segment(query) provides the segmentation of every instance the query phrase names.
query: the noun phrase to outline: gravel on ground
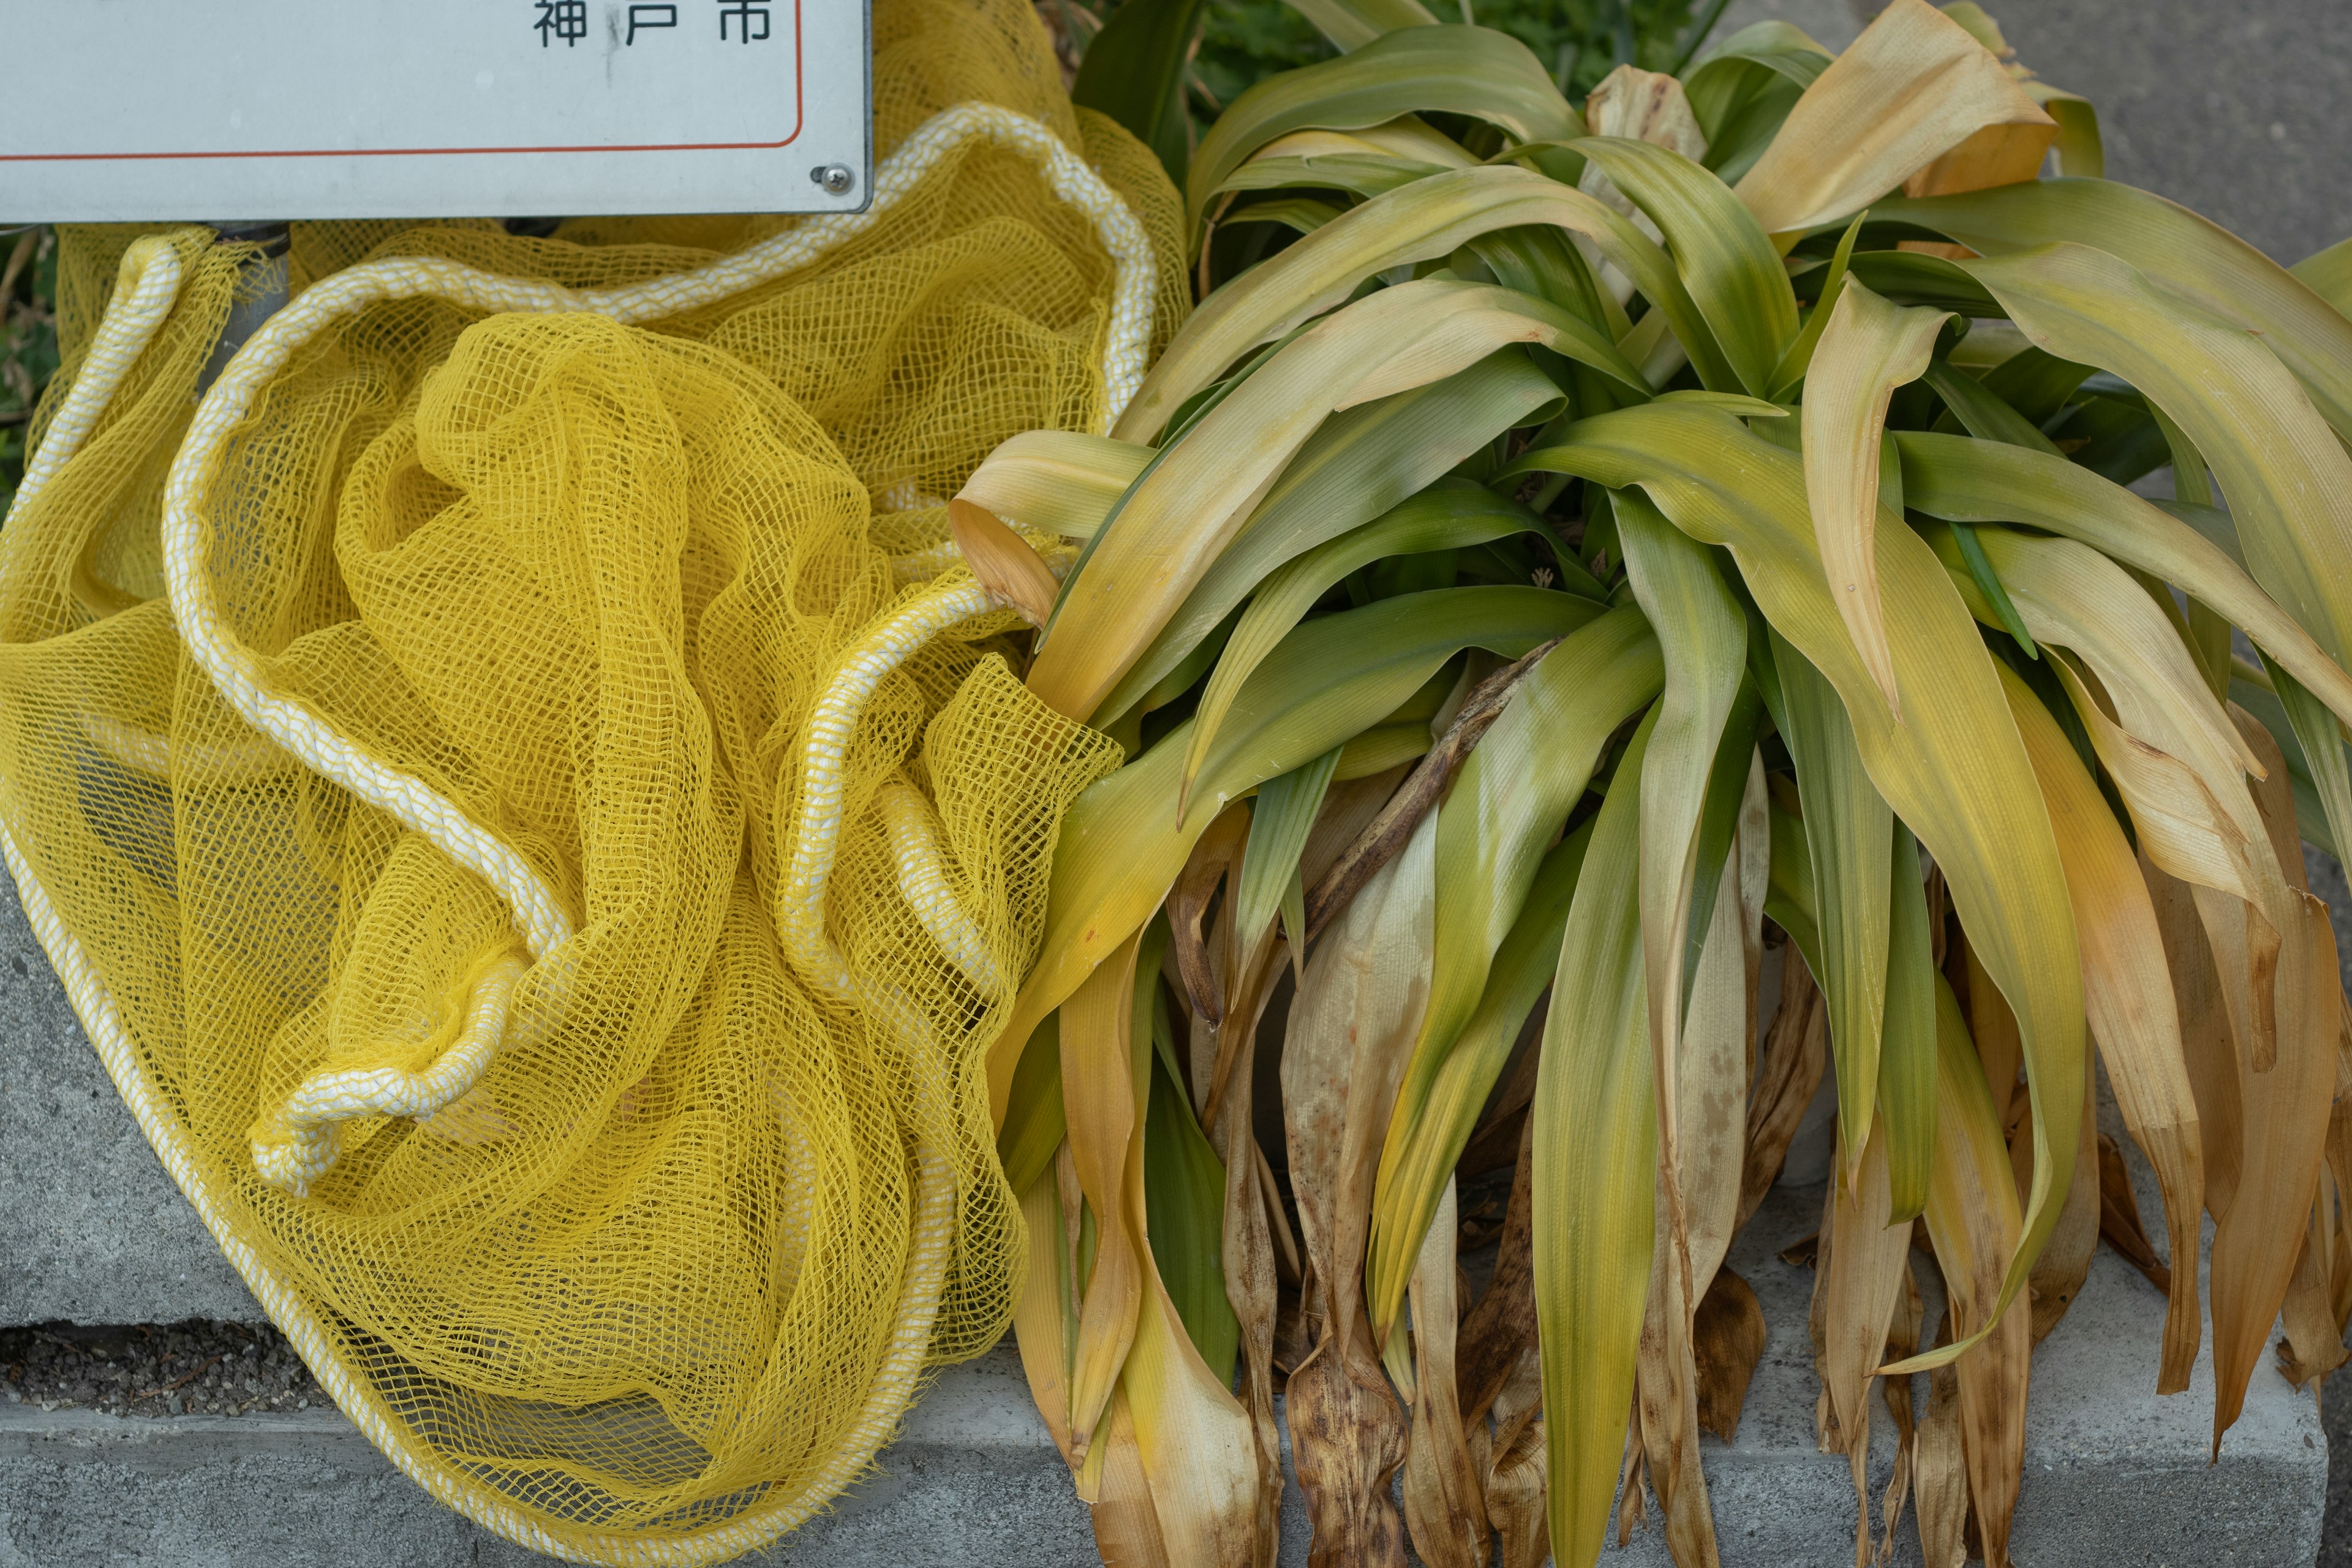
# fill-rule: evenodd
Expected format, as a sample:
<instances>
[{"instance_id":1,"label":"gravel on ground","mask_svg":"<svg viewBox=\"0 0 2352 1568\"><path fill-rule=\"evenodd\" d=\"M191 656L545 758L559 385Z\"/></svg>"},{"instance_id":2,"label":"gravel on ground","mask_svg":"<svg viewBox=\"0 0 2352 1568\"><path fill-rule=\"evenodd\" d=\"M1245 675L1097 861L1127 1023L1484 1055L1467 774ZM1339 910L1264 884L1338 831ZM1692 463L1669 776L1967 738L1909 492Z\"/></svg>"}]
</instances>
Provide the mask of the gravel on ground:
<instances>
[{"instance_id":1,"label":"gravel on ground","mask_svg":"<svg viewBox=\"0 0 2352 1568\"><path fill-rule=\"evenodd\" d=\"M0 1400L12 1406L36 1403L44 1410L87 1408L115 1415L149 1417L202 1415L234 1416L260 1412L290 1412L327 1404L325 1395L289 1343L272 1328L194 1320L178 1324L96 1328L59 1323L0 1330Z\"/></svg>"}]
</instances>

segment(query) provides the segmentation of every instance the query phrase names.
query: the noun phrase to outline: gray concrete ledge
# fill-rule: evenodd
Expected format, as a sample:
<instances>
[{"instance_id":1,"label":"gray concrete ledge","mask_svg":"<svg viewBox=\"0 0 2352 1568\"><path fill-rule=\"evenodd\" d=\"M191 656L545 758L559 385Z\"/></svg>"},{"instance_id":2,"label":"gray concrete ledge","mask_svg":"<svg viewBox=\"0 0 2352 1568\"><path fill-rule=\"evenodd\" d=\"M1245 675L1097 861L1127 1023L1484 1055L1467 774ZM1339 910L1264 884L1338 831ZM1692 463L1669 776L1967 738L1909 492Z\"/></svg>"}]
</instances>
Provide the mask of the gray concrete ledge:
<instances>
[{"instance_id":1,"label":"gray concrete ledge","mask_svg":"<svg viewBox=\"0 0 2352 1568\"><path fill-rule=\"evenodd\" d=\"M0 1405L0 1568L163 1563L197 1568L500 1564L543 1561L467 1524L401 1477L337 1412L150 1419ZM2016 1552L2028 1563L2308 1568L2318 1543L2327 1453L2315 1405L2263 1367L2216 1468L2205 1465L2211 1394L2210 1356L2185 1395L2153 1394L2163 1299L2135 1272L2102 1247L2076 1305L2036 1357ZM23 921L12 890L0 887L0 1323L261 1321L260 1310L172 1185L110 1087ZM941 1375L872 1479L761 1561L855 1568L933 1558L970 1567L1086 1568L1096 1562L1087 1519L1034 1415L1011 1349ZM1734 1250L1732 1263L1758 1289L1770 1332L1736 1445L1705 1444L1726 1568L1850 1562L1853 1502L1845 1463L1813 1448L1814 1383L1804 1322L1812 1277L1776 1255L1817 1225L1819 1187L1776 1190ZM1293 1484L1282 1562L1306 1562L1307 1516ZM1654 1531L1612 1559L1635 1568L1668 1562ZM1895 1439L1880 1410L1873 1493L1883 1492ZM2319 888L2343 910L2341 874L2321 862ZM2140 1170L2142 1213L2160 1213L2152 1182ZM1915 1531L1898 1536L1898 1562L1918 1562Z\"/></svg>"},{"instance_id":2,"label":"gray concrete ledge","mask_svg":"<svg viewBox=\"0 0 2352 1568\"><path fill-rule=\"evenodd\" d=\"M118 1095L25 919L12 880L0 875L0 1326L61 1321L100 1324L176 1321L194 1318L258 1323L267 1316L172 1181Z\"/></svg>"},{"instance_id":3,"label":"gray concrete ledge","mask_svg":"<svg viewBox=\"0 0 2352 1568\"><path fill-rule=\"evenodd\" d=\"M348 1568L481 1568L549 1561L494 1537L440 1506L400 1474L333 1408L288 1415L150 1420L0 1405L0 1568L151 1564L173 1568L308 1568L330 1561ZM856 1568L895 1568L922 1557L974 1568L1097 1563L1085 1511L1032 1413L1016 1357L1003 1348L944 1377L919 1406L877 1476L774 1551L749 1560Z\"/></svg>"},{"instance_id":4,"label":"gray concrete ledge","mask_svg":"<svg viewBox=\"0 0 2352 1568\"><path fill-rule=\"evenodd\" d=\"M2029 1394L2026 1465L2011 1542L2019 1563L2097 1564L2105 1568L2186 1568L2226 1563L2237 1568L2309 1568L2318 1547L2328 1457L2315 1400L2290 1388L2266 1363L2253 1376L2242 1416L2225 1441L2218 1465L2207 1466L2213 1395L2210 1329L2189 1392L2166 1398L2155 1394L2164 1298L2103 1244L2074 1306L2036 1352ZM1703 1438L1705 1464L1726 1568L1850 1563L1855 1503L1844 1459L1815 1451L1815 1382L1806 1323L1812 1273L1780 1262L1776 1251L1817 1228L1822 1188L1777 1189L1735 1247L1731 1263L1756 1288L1769 1332L1735 1445ZM1873 1498L1883 1498L1896 1446L1893 1421L1874 1396ZM1664 1568L1670 1560L1655 1530L1611 1559L1633 1568ZM1894 1562L1913 1568L1921 1562L1915 1524L1906 1511ZM1921 1268L1930 1332L1942 1307L1932 1268ZM2144 1214L2160 1215L2151 1176L2138 1168ZM1927 1379L1917 1378L1916 1393L1923 1409Z\"/></svg>"},{"instance_id":5,"label":"gray concrete ledge","mask_svg":"<svg viewBox=\"0 0 2352 1568\"><path fill-rule=\"evenodd\" d=\"M336 1412L152 1420L0 1405L0 1568L164 1563L197 1568L295 1568L329 1560L353 1565L506 1565L545 1561L461 1521L405 1480ZM2205 1464L2211 1392L2210 1355L2188 1394L2161 1400L2153 1393L2163 1300L2137 1273L2103 1248L2076 1305L2035 1358L2025 1479L2013 1539L2021 1562L2307 1568L2316 1551L2327 1458L2315 1405L2263 1367L2216 1467ZM1085 1568L1097 1562L1085 1512L1032 1410L1014 1353L1008 1345L940 1378L872 1479L780 1547L751 1561L861 1568L934 1558L971 1568ZM1706 1439L1706 1463L1727 1568L1849 1562L1854 1504L1844 1461L1814 1450L1814 1384L1804 1321L1811 1273L1780 1262L1778 1250L1814 1228L1820 1188L1776 1191L1735 1250L1734 1264L1756 1286L1771 1332L1735 1445ZM1285 1564L1306 1562L1306 1512L1294 1484L1286 1514ZM1873 1493L1882 1492L1894 1451L1893 1425L1878 1408ZM1654 1530L1611 1559L1638 1568L1668 1563ZM1906 1524L1896 1561L1917 1563L1916 1534Z\"/></svg>"}]
</instances>

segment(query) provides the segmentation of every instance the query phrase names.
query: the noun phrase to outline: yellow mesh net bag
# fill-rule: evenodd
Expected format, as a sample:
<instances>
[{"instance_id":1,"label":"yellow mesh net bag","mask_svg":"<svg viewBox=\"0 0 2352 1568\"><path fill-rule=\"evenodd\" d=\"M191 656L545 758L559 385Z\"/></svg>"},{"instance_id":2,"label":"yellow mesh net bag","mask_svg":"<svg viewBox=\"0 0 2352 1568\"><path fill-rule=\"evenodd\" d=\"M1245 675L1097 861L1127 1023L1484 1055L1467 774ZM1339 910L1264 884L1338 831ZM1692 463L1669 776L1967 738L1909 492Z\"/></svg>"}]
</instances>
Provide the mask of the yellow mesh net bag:
<instances>
[{"instance_id":1,"label":"yellow mesh net bag","mask_svg":"<svg viewBox=\"0 0 2352 1568\"><path fill-rule=\"evenodd\" d=\"M0 820L25 905L116 1081L175 1179L338 1403L410 1477L502 1536L581 1562L697 1563L732 1557L791 1529L868 1468L929 1370L986 1348L1007 1322L1024 1243L994 1154L981 1058L1034 949L1059 813L1118 752L1030 698L1005 660L1003 614L945 549L944 501L995 443L1023 429L1104 429L1185 307L1175 198L1149 153L1104 118L1072 113L1035 17L1016 0L882 0L875 6L877 196L863 218L573 220L546 241L488 226L298 225L289 301L197 395L250 253L198 230L69 232L60 293L68 366L40 413L26 489L0 536Z\"/></svg>"}]
</instances>

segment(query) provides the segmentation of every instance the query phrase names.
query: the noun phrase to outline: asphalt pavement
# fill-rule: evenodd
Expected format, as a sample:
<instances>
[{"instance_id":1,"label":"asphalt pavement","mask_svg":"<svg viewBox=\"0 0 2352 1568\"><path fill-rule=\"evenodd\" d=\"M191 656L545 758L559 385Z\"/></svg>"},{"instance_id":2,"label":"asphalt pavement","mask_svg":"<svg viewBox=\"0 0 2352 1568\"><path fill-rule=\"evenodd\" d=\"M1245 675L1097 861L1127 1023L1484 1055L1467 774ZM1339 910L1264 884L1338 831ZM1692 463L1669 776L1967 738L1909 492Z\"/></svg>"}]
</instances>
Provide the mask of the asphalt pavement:
<instances>
[{"instance_id":1,"label":"asphalt pavement","mask_svg":"<svg viewBox=\"0 0 2352 1568\"><path fill-rule=\"evenodd\" d=\"M2023 62L2051 82L2090 98L2099 109L2109 177L2150 189L2210 217L2289 265L2352 234L2352 0L1982 0ZM1843 47L1877 6L1867 0L1736 0L1724 20L1726 29L1771 16L1792 21L1831 47Z\"/></svg>"}]
</instances>

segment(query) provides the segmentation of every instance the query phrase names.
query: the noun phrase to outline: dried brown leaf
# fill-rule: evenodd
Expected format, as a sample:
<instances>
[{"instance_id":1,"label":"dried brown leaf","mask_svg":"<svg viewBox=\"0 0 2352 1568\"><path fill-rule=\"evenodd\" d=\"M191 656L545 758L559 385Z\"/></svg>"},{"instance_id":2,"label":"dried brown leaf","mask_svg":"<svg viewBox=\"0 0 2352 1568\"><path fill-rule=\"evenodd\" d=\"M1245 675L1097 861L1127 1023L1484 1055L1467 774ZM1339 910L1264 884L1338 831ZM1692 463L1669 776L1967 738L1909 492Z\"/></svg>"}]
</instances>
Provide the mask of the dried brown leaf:
<instances>
[{"instance_id":1,"label":"dried brown leaf","mask_svg":"<svg viewBox=\"0 0 2352 1568\"><path fill-rule=\"evenodd\" d=\"M1414 1388L1412 1420L1402 1488L1405 1518L1415 1550L1428 1568L1485 1568L1490 1555L1481 1468L1475 1467L1456 1388L1455 1342L1459 1320L1454 1243L1458 1226L1456 1191L1449 1180L1422 1249L1411 1288Z\"/></svg>"},{"instance_id":2,"label":"dried brown leaf","mask_svg":"<svg viewBox=\"0 0 2352 1568\"><path fill-rule=\"evenodd\" d=\"M1683 1568L1715 1564L1719 1559L1698 1446L1700 1421L1692 1292L1707 1289L1728 1248L1740 1198L1746 1088L1747 971L1738 862L1727 858L1693 986L1673 1080L1684 1139L1677 1141L1687 1249L1675 1247L1665 1168L1668 1146L1662 1134L1650 1289L1636 1358L1636 1402L1648 1475L1658 1496L1670 1552Z\"/></svg>"},{"instance_id":3,"label":"dried brown leaf","mask_svg":"<svg viewBox=\"0 0 2352 1568\"><path fill-rule=\"evenodd\" d=\"M1244 800L1228 806L1209 826L1195 845L1166 902L1171 930L1169 948L1194 1019L1213 1028L1223 1017L1227 1000L1210 955L1202 924L1217 890L1237 866L1247 838L1251 816L1249 804Z\"/></svg>"},{"instance_id":4,"label":"dried brown leaf","mask_svg":"<svg viewBox=\"0 0 2352 1568\"><path fill-rule=\"evenodd\" d=\"M1226 1294L1238 1325L1244 1405L1251 1418L1258 1465L1258 1489L1255 1520L1255 1568L1273 1568L1279 1547L1283 1479L1279 1429L1274 1405L1273 1352L1278 1304L1277 1247L1269 1216L1270 1180L1253 1131L1252 1089L1256 1016L1247 1009L1225 1024L1244 1036L1237 1049L1230 1089L1208 1127L1227 1173L1221 1247Z\"/></svg>"},{"instance_id":5,"label":"dried brown leaf","mask_svg":"<svg viewBox=\"0 0 2352 1568\"><path fill-rule=\"evenodd\" d=\"M2204 1162L2206 1211L2217 1219L2231 1205L2243 1159L2243 1110L2239 1091L2239 1072L2219 978L2190 888L2141 856L2139 864L2158 920L2179 1014L2184 1061L2197 1107Z\"/></svg>"},{"instance_id":6,"label":"dried brown leaf","mask_svg":"<svg viewBox=\"0 0 2352 1568\"><path fill-rule=\"evenodd\" d=\"M1977 1335L1995 1305L2022 1225L2014 1178L1982 1067L1948 985L1937 986L1937 1121L1926 1221L1946 1283L1946 1343ZM2008 1537L2022 1467L2026 1400L2031 1367L2031 1310L2026 1300L2013 1299L1990 1330L1949 1369L1957 1374L1958 1448L1988 1568L2006 1568ZM1948 1461L1933 1405L1943 1390L1931 1382L1931 1428L1937 1433L1933 1446L1923 1430L1915 1464L1923 1540L1933 1531L1939 1552L1953 1524L1942 1467Z\"/></svg>"},{"instance_id":7,"label":"dried brown leaf","mask_svg":"<svg viewBox=\"0 0 2352 1568\"><path fill-rule=\"evenodd\" d=\"M1115 1389L1102 1417L1097 1448L1087 1467L1090 1476L1082 1481L1082 1496L1087 1496L1098 1552L1106 1568L1172 1568L1155 1509L1150 1482L1144 1469L1135 1424L1123 1389Z\"/></svg>"},{"instance_id":8,"label":"dried brown leaf","mask_svg":"<svg viewBox=\"0 0 2352 1568\"><path fill-rule=\"evenodd\" d=\"M1536 1351L1536 1325L1531 1240L1532 1128L1525 1123L1494 1272L1486 1289L1463 1321L1458 1336L1457 1380L1464 1417L1473 1424L1483 1422L1503 1394L1507 1382Z\"/></svg>"},{"instance_id":9,"label":"dried brown leaf","mask_svg":"<svg viewBox=\"0 0 2352 1568\"><path fill-rule=\"evenodd\" d=\"M1912 1483L1916 1436L1914 1411L1914 1374L1888 1376L1882 1381L1881 1394L1897 1429L1897 1447L1881 1509L1883 1526L1875 1557L1876 1568L1885 1568L1892 1560L1895 1534ZM1917 1352L1923 1321L1923 1303L1914 1264L1906 1254L1902 1289L1886 1340L1886 1363L1892 1364L1907 1359ZM1912 1232L1915 1240L1920 1229L1915 1222Z\"/></svg>"},{"instance_id":10,"label":"dried brown leaf","mask_svg":"<svg viewBox=\"0 0 2352 1568\"><path fill-rule=\"evenodd\" d=\"M2332 1181L2324 1172L2303 1246L2280 1313L2284 1331L2278 1352L2283 1374L2294 1387L2316 1386L2352 1356L2342 1343L2343 1324L2335 1318L2331 1289L2335 1261L2336 1194Z\"/></svg>"},{"instance_id":11,"label":"dried brown leaf","mask_svg":"<svg viewBox=\"0 0 2352 1568\"><path fill-rule=\"evenodd\" d=\"M1540 1403L1540 1363L1534 1346L1529 1344L1494 1402L1496 1419L1493 1455L1484 1488L1489 1518L1498 1537L1503 1568L1539 1568L1550 1556L1547 1501L1547 1443Z\"/></svg>"},{"instance_id":12,"label":"dried brown leaf","mask_svg":"<svg viewBox=\"0 0 2352 1568\"><path fill-rule=\"evenodd\" d=\"M2102 1132L2097 1139L2101 1207L2100 1233L2115 1251L2139 1270L2158 1289L2169 1292L2173 1271L2158 1254L2145 1228L2122 1150L2114 1139Z\"/></svg>"},{"instance_id":13,"label":"dried brown leaf","mask_svg":"<svg viewBox=\"0 0 2352 1568\"><path fill-rule=\"evenodd\" d=\"M1872 1537L1866 1474L1871 1431L1866 1401L1875 1370L1881 1363L1903 1288L1911 1226L1890 1223L1892 1198L1883 1121L1874 1125L1854 1180L1850 1185L1833 1179L1828 1188L1815 1289L1816 1366L1823 1389L1821 1433L1823 1449L1847 1455L1853 1474L1858 1510L1855 1553L1857 1568L1869 1562ZM1836 1171L1848 1168L1842 1152Z\"/></svg>"},{"instance_id":14,"label":"dried brown leaf","mask_svg":"<svg viewBox=\"0 0 2352 1568\"><path fill-rule=\"evenodd\" d=\"M2096 1151L2095 1100L2086 1055L2082 1131L2070 1187L2056 1226L2028 1276L2032 1302L2032 1342L2038 1345L2063 1318L2086 1278L2098 1237L2100 1204ZM2021 1137L2012 1143L2012 1155L2025 1152L2021 1164L2030 1166L2032 1140ZM2030 1168L2018 1171L2021 1199L2030 1189Z\"/></svg>"},{"instance_id":15,"label":"dried brown leaf","mask_svg":"<svg viewBox=\"0 0 2352 1568\"><path fill-rule=\"evenodd\" d=\"M1305 1246L1322 1305L1322 1321L1316 1348L1288 1379L1287 1402L1297 1470L1314 1526L1311 1564L1402 1563L1402 1532L1390 1497L1390 1480L1406 1456L1408 1425L1381 1371L1365 1325L1360 1279L1378 1153L1402 1068L1427 1001L1433 910L1435 817L1425 815L1404 850L1365 883L1310 959L1291 1013L1280 1073L1291 1174Z\"/></svg>"},{"instance_id":16,"label":"dried brown leaf","mask_svg":"<svg viewBox=\"0 0 2352 1568\"><path fill-rule=\"evenodd\" d=\"M1745 1227L1782 1171L1789 1147L1804 1111L1817 1091L1827 1063L1826 1010L1822 994L1792 942L1783 946L1780 1001L1766 1040L1759 1079L1748 1110L1741 1194L1735 1229Z\"/></svg>"},{"instance_id":17,"label":"dried brown leaf","mask_svg":"<svg viewBox=\"0 0 2352 1568\"><path fill-rule=\"evenodd\" d=\"M1948 1364L1929 1372L1929 1402L1915 1442L1913 1489L1925 1568L1964 1568L1969 1559L1965 1541L1969 1506L1967 1474L1962 1452L1957 1371Z\"/></svg>"},{"instance_id":18,"label":"dried brown leaf","mask_svg":"<svg viewBox=\"0 0 2352 1568\"><path fill-rule=\"evenodd\" d=\"M1641 1413L1637 1405L1630 1418L1618 1489L1616 1516L1616 1549L1622 1551L1634 1534L1647 1526L1648 1471L1646 1451L1641 1428Z\"/></svg>"},{"instance_id":19,"label":"dried brown leaf","mask_svg":"<svg viewBox=\"0 0 2352 1568\"><path fill-rule=\"evenodd\" d=\"M950 529L961 553L992 599L1014 611L1034 626L1042 627L1051 614L1059 587L1050 569L1033 547L992 512L971 501L957 498L947 504Z\"/></svg>"},{"instance_id":20,"label":"dried brown leaf","mask_svg":"<svg viewBox=\"0 0 2352 1568\"><path fill-rule=\"evenodd\" d=\"M1072 1462L1067 1377L1072 1322L1066 1286L1071 1272L1062 1243L1062 1225L1055 1171L1042 1173L1020 1197L1029 1240L1030 1262L1013 1315L1016 1342L1034 1402L1066 1464ZM1066 1163L1066 1143L1057 1153L1056 1165Z\"/></svg>"},{"instance_id":21,"label":"dried brown leaf","mask_svg":"<svg viewBox=\"0 0 2352 1568\"><path fill-rule=\"evenodd\" d=\"M1307 1500L1313 1528L1308 1568L1401 1568L1405 1562L1402 1530L1391 1497L1391 1482L1408 1455L1408 1423L1369 1343L1364 1316L1359 1312L1345 1345L1328 1332L1286 1384L1286 1404L1299 1481Z\"/></svg>"},{"instance_id":22,"label":"dried brown leaf","mask_svg":"<svg viewBox=\"0 0 2352 1568\"><path fill-rule=\"evenodd\" d=\"M2306 893L2288 773L2278 746L2261 725L2233 706L2231 713L2270 775L2253 785L2254 797L2291 888L2303 903L2304 929L2281 946L2276 1063L2267 1072L2247 1070L2239 1048L2242 1164L2227 1210L2218 1215L2210 1270L2216 1389L2214 1443L2236 1419L2267 1335L2288 1290L2316 1192L2335 1084L2343 1003L2336 945L2326 906Z\"/></svg>"},{"instance_id":23,"label":"dried brown leaf","mask_svg":"<svg viewBox=\"0 0 2352 1568\"><path fill-rule=\"evenodd\" d=\"M1744 1278L1727 1267L1719 1268L1697 1310L1693 1336L1697 1379L1699 1425L1727 1443L1734 1442L1748 1386L1769 1340L1767 1325L1756 1292Z\"/></svg>"},{"instance_id":24,"label":"dried brown leaf","mask_svg":"<svg viewBox=\"0 0 2352 1568\"><path fill-rule=\"evenodd\" d=\"M2086 1018L2126 1126L2157 1173L2175 1254L2193 1258L2199 1242L2205 1180L2201 1134L2182 1041L2179 1010L2161 927L2139 867L2110 806L2045 707L2015 678L2004 675L2012 710L2038 775L2065 869L2082 961ZM2197 1272L2191 1268L2171 1276L2158 1383L2159 1393L2186 1389L2201 1334ZM2072 1195L2044 1262L2053 1278L2037 1278L2036 1339L2055 1321L2048 1302L2062 1284L2049 1254L2086 1258L2084 1217L2075 1211L2088 1197Z\"/></svg>"},{"instance_id":25,"label":"dried brown leaf","mask_svg":"<svg viewBox=\"0 0 2352 1568\"><path fill-rule=\"evenodd\" d=\"M1698 1375L1692 1342L1692 1319L1664 1215L1666 1199L1660 1192L1649 1293L1636 1356L1635 1419L1633 1427L1643 1447L1648 1479L1659 1498L1670 1552L1679 1568L1712 1568L1719 1560L1699 1453ZM1631 1479L1624 1486L1625 1505L1632 1506L1636 1492Z\"/></svg>"}]
</instances>

